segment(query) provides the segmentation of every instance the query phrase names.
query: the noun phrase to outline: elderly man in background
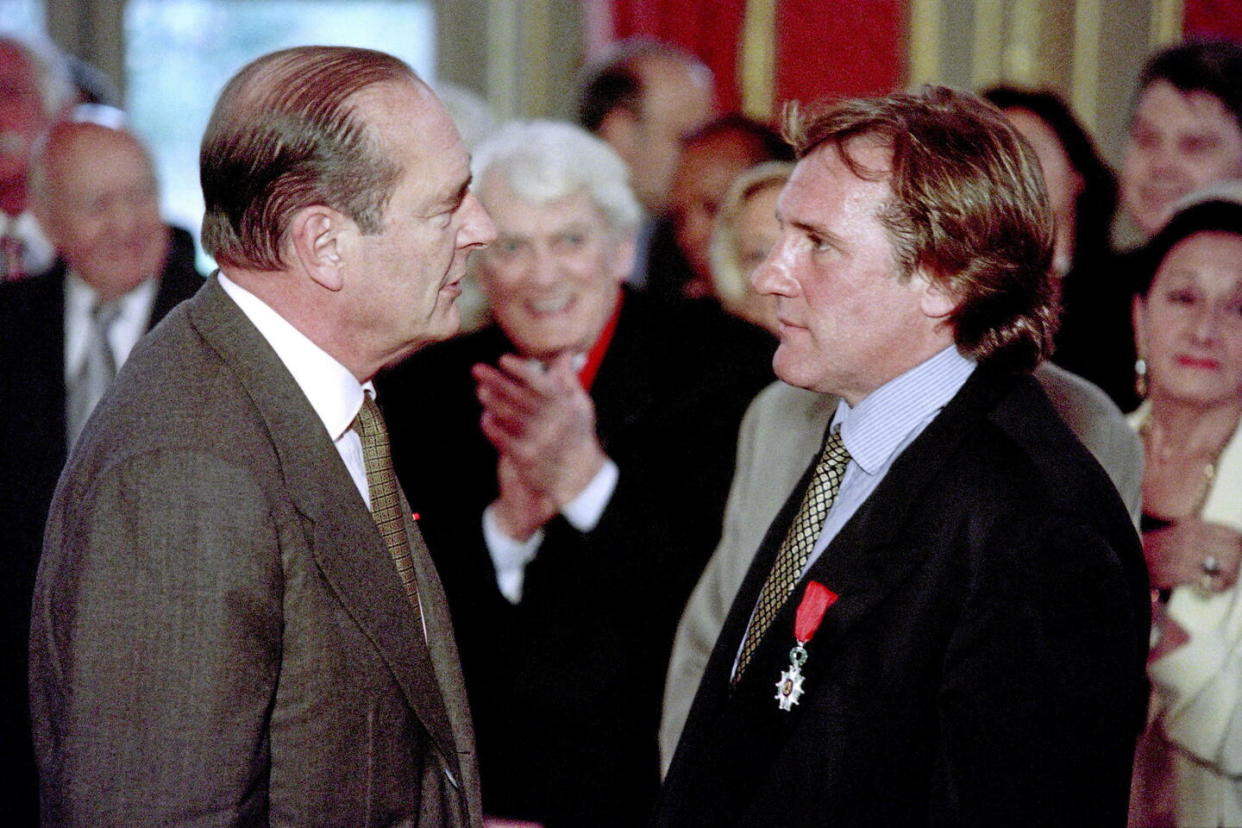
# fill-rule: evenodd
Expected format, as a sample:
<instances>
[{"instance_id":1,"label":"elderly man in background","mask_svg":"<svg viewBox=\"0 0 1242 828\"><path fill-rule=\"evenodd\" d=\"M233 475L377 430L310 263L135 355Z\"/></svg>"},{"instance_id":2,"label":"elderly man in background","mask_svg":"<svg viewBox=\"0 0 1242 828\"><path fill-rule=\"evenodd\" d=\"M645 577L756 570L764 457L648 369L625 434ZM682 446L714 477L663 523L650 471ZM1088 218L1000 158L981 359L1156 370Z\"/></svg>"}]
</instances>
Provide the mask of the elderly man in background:
<instances>
[{"instance_id":1,"label":"elderly man in background","mask_svg":"<svg viewBox=\"0 0 1242 828\"><path fill-rule=\"evenodd\" d=\"M384 423L372 398L371 377L383 366L457 330L456 299L469 252L493 239L493 225L470 191L469 158L448 115L428 87L402 61L376 51L338 47L303 47L265 55L242 69L221 92L203 141L204 243L221 270L136 348L79 439L54 497L35 591L31 641L31 697L45 821L55 824L480 825L481 818L471 726L443 592L392 472Z\"/></svg>"},{"instance_id":2,"label":"elderly man in background","mask_svg":"<svg viewBox=\"0 0 1242 828\"><path fill-rule=\"evenodd\" d=\"M640 210L628 187L625 164L605 143L568 124L538 122L510 125L478 150L475 166L480 196L497 223L498 240L479 261L478 273L498 325L420 354L383 379L381 389L393 431L394 459L449 594L478 731L486 811L558 826L642 824L659 784L656 745L660 689L675 621L718 536L739 418L752 395L770 379L770 351L758 346L768 335L706 303L671 310L621 286L631 262Z\"/></svg>"},{"instance_id":3,"label":"elderly man in background","mask_svg":"<svg viewBox=\"0 0 1242 828\"><path fill-rule=\"evenodd\" d=\"M781 341L773 365L784 383L818 394L831 414L797 427L822 430L736 594L700 684L665 781L656 825L1110 825L1125 820L1131 755L1143 720L1149 608L1143 560L1132 522L1108 477L1069 431L1029 373L1050 348L1054 314L1049 276L1054 232L1036 157L996 110L969 95L933 86L918 93L842 102L795 118L789 129L801 159L777 203L781 237L753 279L760 291L776 296ZM779 386L755 405L785 407Z\"/></svg>"},{"instance_id":4,"label":"elderly man in background","mask_svg":"<svg viewBox=\"0 0 1242 828\"><path fill-rule=\"evenodd\" d=\"M66 121L55 125L35 156L29 184L32 208L60 256L50 271L38 277L0 284L0 324L5 343L0 355L0 445L0 512L7 516L0 528L0 593L4 594L3 659L5 732L13 734L4 761L20 759L33 771L25 673L31 596L47 512L57 480L72 445L92 409L139 338L204 282L194 266L194 243L183 230L170 231L161 221L155 175L148 151L131 132L87 121ZM32 772L23 801L34 807L36 796Z\"/></svg>"},{"instance_id":5,"label":"elderly man in background","mask_svg":"<svg viewBox=\"0 0 1242 828\"><path fill-rule=\"evenodd\" d=\"M55 259L54 247L41 230L30 208L27 176L31 157L37 140L72 101L74 92L65 63L51 46L25 41L9 35L0 35L0 282L19 280L45 271Z\"/></svg>"}]
</instances>

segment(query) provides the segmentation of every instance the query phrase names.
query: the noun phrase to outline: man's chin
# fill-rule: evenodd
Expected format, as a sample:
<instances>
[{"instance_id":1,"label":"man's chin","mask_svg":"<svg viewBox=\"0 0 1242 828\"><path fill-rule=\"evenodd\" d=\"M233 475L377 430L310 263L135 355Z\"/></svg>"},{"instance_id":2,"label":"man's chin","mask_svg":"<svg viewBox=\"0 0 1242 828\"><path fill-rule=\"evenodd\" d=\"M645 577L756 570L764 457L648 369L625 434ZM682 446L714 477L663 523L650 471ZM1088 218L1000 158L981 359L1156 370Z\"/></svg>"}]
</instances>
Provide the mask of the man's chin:
<instances>
[{"instance_id":1,"label":"man's chin","mask_svg":"<svg viewBox=\"0 0 1242 828\"><path fill-rule=\"evenodd\" d=\"M455 295L447 304L437 308L437 314L435 318L434 333L435 339L440 340L451 338L461 331L461 315Z\"/></svg>"}]
</instances>

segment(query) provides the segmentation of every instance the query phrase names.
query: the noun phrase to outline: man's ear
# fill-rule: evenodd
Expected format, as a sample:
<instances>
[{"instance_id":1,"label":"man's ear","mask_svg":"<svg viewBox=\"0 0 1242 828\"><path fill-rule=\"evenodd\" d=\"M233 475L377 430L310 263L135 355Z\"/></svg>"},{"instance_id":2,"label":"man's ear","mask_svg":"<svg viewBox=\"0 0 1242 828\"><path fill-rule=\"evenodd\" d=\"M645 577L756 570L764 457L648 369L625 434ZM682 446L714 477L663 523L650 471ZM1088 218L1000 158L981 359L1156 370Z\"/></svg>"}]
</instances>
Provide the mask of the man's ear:
<instances>
[{"instance_id":1,"label":"man's ear","mask_svg":"<svg viewBox=\"0 0 1242 828\"><path fill-rule=\"evenodd\" d=\"M923 313L930 318L944 320L958 307L959 301L958 297L953 294L946 284L920 269L911 277L923 283L920 306Z\"/></svg>"},{"instance_id":2,"label":"man's ear","mask_svg":"<svg viewBox=\"0 0 1242 828\"><path fill-rule=\"evenodd\" d=\"M293 255L307 275L318 285L332 291L338 291L344 286L345 270L344 246L348 243L344 237L351 231L352 223L344 215L324 205L312 205L296 212L290 224L288 236Z\"/></svg>"}]
</instances>

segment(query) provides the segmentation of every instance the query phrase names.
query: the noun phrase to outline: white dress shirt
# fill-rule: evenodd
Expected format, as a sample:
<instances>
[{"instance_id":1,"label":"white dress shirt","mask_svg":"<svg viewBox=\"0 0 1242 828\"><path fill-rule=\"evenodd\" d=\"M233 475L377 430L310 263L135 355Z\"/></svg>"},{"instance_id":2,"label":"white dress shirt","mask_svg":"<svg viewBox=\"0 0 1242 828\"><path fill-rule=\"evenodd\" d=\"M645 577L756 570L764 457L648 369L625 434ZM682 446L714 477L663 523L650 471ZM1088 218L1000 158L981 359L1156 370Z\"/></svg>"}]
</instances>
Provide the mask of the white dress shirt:
<instances>
[{"instance_id":1,"label":"white dress shirt","mask_svg":"<svg viewBox=\"0 0 1242 828\"><path fill-rule=\"evenodd\" d=\"M262 300L219 273L218 279L221 286L269 343L304 394L332 440L364 502L371 508L360 437L351 427L362 405L364 393L376 394L371 383L361 384L348 369L309 339Z\"/></svg>"},{"instance_id":2,"label":"white dress shirt","mask_svg":"<svg viewBox=\"0 0 1242 828\"><path fill-rule=\"evenodd\" d=\"M92 324L92 311L98 299L98 292L70 270L65 278L64 331L64 354L65 376L71 378L79 375L87 355ZM117 300L119 312L108 331L108 342L112 352L114 362L118 370L140 338L144 335L149 325L158 284L155 279L147 279Z\"/></svg>"}]
</instances>

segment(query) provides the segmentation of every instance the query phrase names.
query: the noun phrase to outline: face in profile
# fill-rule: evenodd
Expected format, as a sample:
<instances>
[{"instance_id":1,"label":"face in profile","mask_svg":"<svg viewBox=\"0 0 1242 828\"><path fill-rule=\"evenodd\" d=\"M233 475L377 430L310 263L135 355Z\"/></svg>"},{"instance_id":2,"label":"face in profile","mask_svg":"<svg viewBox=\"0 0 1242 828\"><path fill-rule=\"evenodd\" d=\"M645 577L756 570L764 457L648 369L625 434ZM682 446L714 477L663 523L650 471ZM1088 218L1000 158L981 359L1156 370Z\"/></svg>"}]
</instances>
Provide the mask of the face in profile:
<instances>
[{"instance_id":1,"label":"face in profile","mask_svg":"<svg viewBox=\"0 0 1242 828\"><path fill-rule=\"evenodd\" d=\"M449 115L423 84L396 82L375 85L358 93L357 108L385 152L391 154L403 170L384 208L379 233L354 232L350 237L356 244L347 263L345 286L353 330L368 341L368 351L384 356L386 362L409 353L420 345L452 336L460 325L456 302L470 252L495 238L492 222L470 189L469 158Z\"/></svg>"},{"instance_id":2,"label":"face in profile","mask_svg":"<svg viewBox=\"0 0 1242 828\"><path fill-rule=\"evenodd\" d=\"M881 176L891 161L888 149L856 139L849 150L861 168L881 175L873 180L854 175L833 146L821 146L799 162L778 200L777 213L781 227L779 239L753 278L756 290L776 297L780 344L772 363L777 376L791 385L841 396L853 405L891 379L952 343L951 336L940 332L937 316L951 310L927 277L918 273L902 278L888 232L878 215L892 194L886 177Z\"/></svg>"},{"instance_id":3,"label":"face in profile","mask_svg":"<svg viewBox=\"0 0 1242 828\"><path fill-rule=\"evenodd\" d=\"M136 139L126 133L91 123L61 124L53 133L45 157L43 194L36 209L42 226L69 268L94 288L105 301L118 297L161 272L168 249L168 230L161 220L156 181L148 155Z\"/></svg>"},{"instance_id":4,"label":"face in profile","mask_svg":"<svg viewBox=\"0 0 1242 828\"><path fill-rule=\"evenodd\" d=\"M1161 79L1147 87L1140 97L1132 123L1120 180L1122 205L1135 223L1147 236L1153 235L1168 221L1175 203L1184 196L1211 183L1229 178L1242 177L1242 128L1221 102L1213 95L1200 91L1183 92Z\"/></svg>"},{"instance_id":5,"label":"face in profile","mask_svg":"<svg viewBox=\"0 0 1242 828\"><path fill-rule=\"evenodd\" d=\"M478 275L498 324L522 355L546 360L566 351L586 352L592 346L615 310L620 284L630 269L633 256L633 239L612 229L585 189L543 204L527 201L517 194L498 172L491 172L483 190L487 208L497 224L498 240L480 256Z\"/></svg>"},{"instance_id":6,"label":"face in profile","mask_svg":"<svg viewBox=\"0 0 1242 828\"><path fill-rule=\"evenodd\" d=\"M780 226L776 218L776 202L785 182L776 180L751 193L742 204L735 219L736 258L739 270L745 279L746 291L737 302L726 301L726 306L732 311L774 333L778 331L775 296L760 294L754 287L752 276L780 237Z\"/></svg>"},{"instance_id":7,"label":"face in profile","mask_svg":"<svg viewBox=\"0 0 1242 828\"><path fill-rule=\"evenodd\" d=\"M1181 241L1166 255L1155 276L1147 296L1135 301L1135 326L1139 349L1147 362L1150 396L1203 406L1220 405L1242 405L1242 235L1224 232L1199 232Z\"/></svg>"},{"instance_id":8,"label":"face in profile","mask_svg":"<svg viewBox=\"0 0 1242 828\"><path fill-rule=\"evenodd\" d=\"M755 162L755 154L746 138L723 132L709 136L688 146L682 156L674 179L670 208L677 244L703 287L710 283L709 247L713 222L732 181Z\"/></svg>"}]
</instances>

